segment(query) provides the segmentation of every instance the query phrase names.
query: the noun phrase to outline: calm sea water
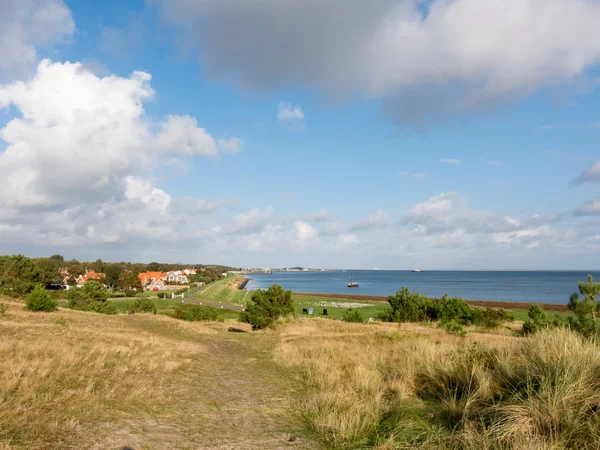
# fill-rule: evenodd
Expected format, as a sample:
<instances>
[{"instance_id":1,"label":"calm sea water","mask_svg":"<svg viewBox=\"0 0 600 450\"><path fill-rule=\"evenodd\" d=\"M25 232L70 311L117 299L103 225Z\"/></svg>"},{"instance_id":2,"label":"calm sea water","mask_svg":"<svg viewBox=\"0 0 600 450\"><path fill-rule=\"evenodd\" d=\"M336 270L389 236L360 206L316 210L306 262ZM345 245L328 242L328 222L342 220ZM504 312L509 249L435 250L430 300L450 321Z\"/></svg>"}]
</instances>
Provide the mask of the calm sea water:
<instances>
[{"instance_id":1,"label":"calm sea water","mask_svg":"<svg viewBox=\"0 0 600 450\"><path fill-rule=\"evenodd\" d=\"M446 293L452 296L458 296L470 300L488 300L551 303L567 303L571 294L576 291L578 281L586 280L589 272L600 281L600 272L550 271L426 271L419 273L408 271L378 271L352 271L353 280L359 282L360 288L347 288L351 272L276 272L272 274L251 274L246 289L268 288L271 284L278 284L293 291L300 292L386 296L395 292L405 285L411 290L433 297L438 297Z\"/></svg>"}]
</instances>

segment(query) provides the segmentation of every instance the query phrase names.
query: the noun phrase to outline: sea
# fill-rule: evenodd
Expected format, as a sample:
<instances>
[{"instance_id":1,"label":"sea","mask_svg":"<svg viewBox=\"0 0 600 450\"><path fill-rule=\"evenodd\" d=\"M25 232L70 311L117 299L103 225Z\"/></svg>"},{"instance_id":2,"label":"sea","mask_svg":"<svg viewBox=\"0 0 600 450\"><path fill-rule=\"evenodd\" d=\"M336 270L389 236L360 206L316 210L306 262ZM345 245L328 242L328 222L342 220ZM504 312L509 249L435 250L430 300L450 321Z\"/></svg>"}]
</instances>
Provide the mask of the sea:
<instances>
[{"instance_id":1,"label":"sea","mask_svg":"<svg viewBox=\"0 0 600 450\"><path fill-rule=\"evenodd\" d=\"M570 295L578 290L578 282L586 280L589 273L600 281L600 271L428 271L418 272L395 270L360 270L362 271L316 272L274 272L270 274L250 274L246 276L250 279L245 290L265 289L275 283L295 292L387 296L405 287L433 298L439 297L445 294L461 297L466 300L506 301L563 304L568 303ZM347 288L350 277L361 285L357 288Z\"/></svg>"}]
</instances>

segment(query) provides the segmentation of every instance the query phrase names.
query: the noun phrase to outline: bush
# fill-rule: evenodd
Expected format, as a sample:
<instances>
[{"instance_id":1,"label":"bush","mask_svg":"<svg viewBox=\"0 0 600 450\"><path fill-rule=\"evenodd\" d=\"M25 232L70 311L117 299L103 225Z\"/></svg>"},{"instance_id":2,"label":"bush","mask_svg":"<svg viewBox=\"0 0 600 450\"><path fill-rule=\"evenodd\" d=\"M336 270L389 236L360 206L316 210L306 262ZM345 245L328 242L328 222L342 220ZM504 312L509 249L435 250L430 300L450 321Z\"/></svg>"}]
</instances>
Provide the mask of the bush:
<instances>
[{"instance_id":1,"label":"bush","mask_svg":"<svg viewBox=\"0 0 600 450\"><path fill-rule=\"evenodd\" d=\"M342 318L342 321L353 323L363 323L365 322L362 316L358 310L352 309L348 309L344 314Z\"/></svg>"},{"instance_id":2,"label":"bush","mask_svg":"<svg viewBox=\"0 0 600 450\"><path fill-rule=\"evenodd\" d=\"M389 296L388 301L392 309L388 310L381 314L380 318L384 321L393 322L421 322L430 319L430 312L433 307L433 301L421 294L415 293L411 293L405 286L393 296Z\"/></svg>"},{"instance_id":3,"label":"bush","mask_svg":"<svg viewBox=\"0 0 600 450\"><path fill-rule=\"evenodd\" d=\"M133 304L129 305L127 309L128 314L143 313L148 313L157 314L157 308L153 301L149 299L145 298L146 299L140 299L136 300Z\"/></svg>"},{"instance_id":4,"label":"bush","mask_svg":"<svg viewBox=\"0 0 600 450\"><path fill-rule=\"evenodd\" d=\"M43 311L48 312L56 310L57 306L57 302L49 295L41 285L36 285L32 292L26 296L26 309L33 311Z\"/></svg>"},{"instance_id":5,"label":"bush","mask_svg":"<svg viewBox=\"0 0 600 450\"><path fill-rule=\"evenodd\" d=\"M487 328L495 328L499 327L502 323L507 322L514 320L513 316L510 313L503 309L494 309L488 308L484 309L480 308L475 308L472 310L473 314L473 324L480 325Z\"/></svg>"},{"instance_id":6,"label":"bush","mask_svg":"<svg viewBox=\"0 0 600 450\"><path fill-rule=\"evenodd\" d=\"M67 291L67 308L104 314L118 314L118 308L112 303L107 301L109 294L104 285L94 280L90 280L84 284L84 286L80 288L73 287Z\"/></svg>"},{"instance_id":7,"label":"bush","mask_svg":"<svg viewBox=\"0 0 600 450\"><path fill-rule=\"evenodd\" d=\"M110 298L123 298L127 297L127 294L125 292L121 291L113 291L109 293Z\"/></svg>"},{"instance_id":8,"label":"bush","mask_svg":"<svg viewBox=\"0 0 600 450\"><path fill-rule=\"evenodd\" d=\"M462 337L465 337L467 333L464 329L463 326L454 320L444 321L440 322L440 327L445 330L449 334L454 335Z\"/></svg>"},{"instance_id":9,"label":"bush","mask_svg":"<svg viewBox=\"0 0 600 450\"><path fill-rule=\"evenodd\" d=\"M553 321L549 320L545 311L539 305L530 305L528 313L529 320L524 322L522 330L525 335L533 334L547 328L555 328L562 327L563 324L556 315ZM568 318L570 323L572 318Z\"/></svg>"},{"instance_id":10,"label":"bush","mask_svg":"<svg viewBox=\"0 0 600 450\"><path fill-rule=\"evenodd\" d=\"M164 292L159 292L157 295L158 298L165 299L171 296Z\"/></svg>"},{"instance_id":11,"label":"bush","mask_svg":"<svg viewBox=\"0 0 600 450\"><path fill-rule=\"evenodd\" d=\"M246 311L240 314L240 321L252 324L252 330L263 329L271 325L277 318L288 315L294 314L294 308L291 291L284 291L282 287L278 285L273 285L266 291L258 289L252 296L252 300L248 303Z\"/></svg>"},{"instance_id":12,"label":"bush","mask_svg":"<svg viewBox=\"0 0 600 450\"><path fill-rule=\"evenodd\" d=\"M462 298L456 297L449 297L445 294L443 297L433 303L428 312L429 317L434 320L438 320L442 322L446 322L453 321L462 325L468 325L473 323L473 311L467 303Z\"/></svg>"},{"instance_id":13,"label":"bush","mask_svg":"<svg viewBox=\"0 0 600 450\"><path fill-rule=\"evenodd\" d=\"M218 314L215 309L208 307L197 305L193 305L184 308L180 306L176 307L175 311L171 316L177 319L189 321L210 321L218 319Z\"/></svg>"}]
</instances>

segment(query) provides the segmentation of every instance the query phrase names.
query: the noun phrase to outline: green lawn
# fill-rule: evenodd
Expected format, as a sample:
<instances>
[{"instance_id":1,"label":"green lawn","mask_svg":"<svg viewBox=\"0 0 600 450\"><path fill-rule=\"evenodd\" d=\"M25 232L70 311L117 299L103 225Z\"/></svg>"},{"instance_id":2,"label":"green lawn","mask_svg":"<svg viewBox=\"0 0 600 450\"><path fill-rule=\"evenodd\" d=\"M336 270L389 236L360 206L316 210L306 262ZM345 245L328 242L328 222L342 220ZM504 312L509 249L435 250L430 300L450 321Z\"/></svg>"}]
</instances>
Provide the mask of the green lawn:
<instances>
[{"instance_id":1,"label":"green lawn","mask_svg":"<svg viewBox=\"0 0 600 450\"><path fill-rule=\"evenodd\" d=\"M371 317L376 317L390 306L386 303L378 302L370 302L319 297L314 297L302 295L293 295L294 304L297 314L302 315L303 309L314 308L314 316L322 316L323 309L328 309L328 318L341 319L350 306L355 304L360 305L368 305L352 308L359 311L362 317L367 320Z\"/></svg>"},{"instance_id":2,"label":"green lawn","mask_svg":"<svg viewBox=\"0 0 600 450\"><path fill-rule=\"evenodd\" d=\"M574 314L571 312L560 312L546 311L547 316L551 320L557 317L561 320L568 320L569 315L574 317ZM525 321L529 319L528 314L528 309L515 309L510 311L515 319L516 320Z\"/></svg>"},{"instance_id":3,"label":"green lawn","mask_svg":"<svg viewBox=\"0 0 600 450\"><path fill-rule=\"evenodd\" d=\"M234 289L230 289L229 285L234 279L235 275L231 275L221 280L210 284L204 287L199 291L189 298L197 300L202 300L222 303L227 304L233 304L240 305L246 295L247 291Z\"/></svg>"}]
</instances>

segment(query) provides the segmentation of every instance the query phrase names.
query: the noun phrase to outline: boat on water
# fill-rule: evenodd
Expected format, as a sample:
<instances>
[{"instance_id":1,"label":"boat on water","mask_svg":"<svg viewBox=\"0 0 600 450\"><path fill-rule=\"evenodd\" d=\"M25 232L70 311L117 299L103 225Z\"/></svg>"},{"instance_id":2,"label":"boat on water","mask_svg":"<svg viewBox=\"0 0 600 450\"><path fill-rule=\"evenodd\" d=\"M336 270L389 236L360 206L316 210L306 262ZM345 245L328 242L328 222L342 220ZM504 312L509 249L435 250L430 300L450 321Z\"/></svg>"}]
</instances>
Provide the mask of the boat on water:
<instances>
[{"instance_id":1,"label":"boat on water","mask_svg":"<svg viewBox=\"0 0 600 450\"><path fill-rule=\"evenodd\" d=\"M348 283L348 287L351 288L357 288L359 287L359 283L352 280L352 275L350 275L350 282Z\"/></svg>"},{"instance_id":2,"label":"boat on water","mask_svg":"<svg viewBox=\"0 0 600 450\"><path fill-rule=\"evenodd\" d=\"M424 272L420 269L413 269L412 272L415 272L417 273Z\"/></svg>"}]
</instances>

